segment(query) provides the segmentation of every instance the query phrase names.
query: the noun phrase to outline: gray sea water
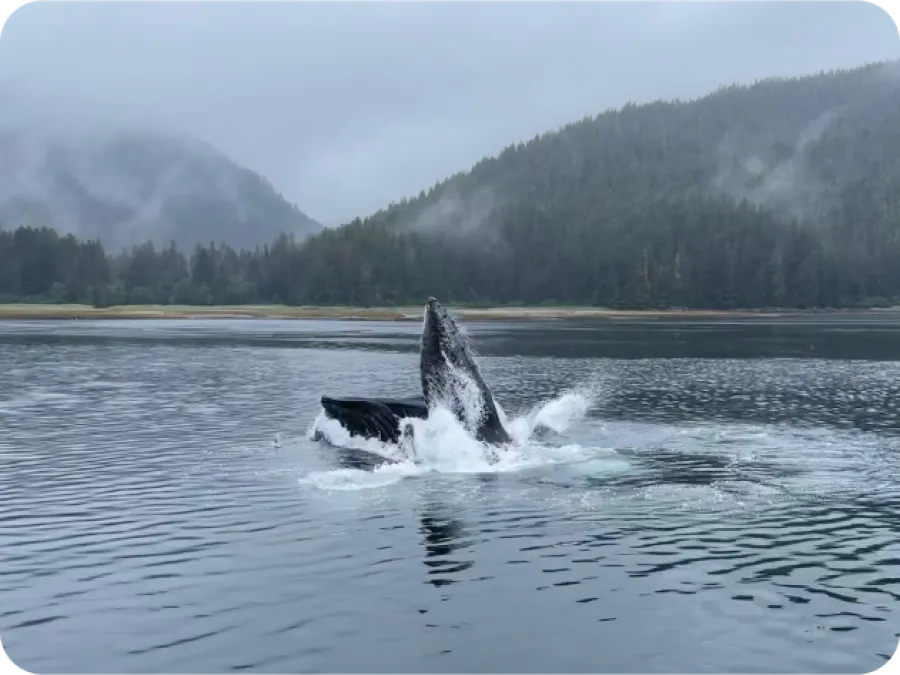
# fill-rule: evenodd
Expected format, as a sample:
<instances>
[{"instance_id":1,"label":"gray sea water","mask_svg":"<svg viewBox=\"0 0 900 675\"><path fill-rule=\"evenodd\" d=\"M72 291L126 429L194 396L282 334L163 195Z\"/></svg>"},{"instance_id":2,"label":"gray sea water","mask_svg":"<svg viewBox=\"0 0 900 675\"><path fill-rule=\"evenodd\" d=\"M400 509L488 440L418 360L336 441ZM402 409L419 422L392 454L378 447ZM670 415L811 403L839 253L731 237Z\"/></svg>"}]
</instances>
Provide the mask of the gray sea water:
<instances>
[{"instance_id":1,"label":"gray sea water","mask_svg":"<svg viewBox=\"0 0 900 675\"><path fill-rule=\"evenodd\" d=\"M485 376L512 422L527 436L529 420L544 419L558 432L527 439L496 466L479 460L479 448L441 420L429 421L421 463L383 464L379 456L310 439L320 394L402 396L418 391L417 323L236 320L0 322L0 638L11 659L30 672L674 672L868 673L895 654L900 629L900 322L874 316L861 319L468 323Z\"/></svg>"}]
</instances>

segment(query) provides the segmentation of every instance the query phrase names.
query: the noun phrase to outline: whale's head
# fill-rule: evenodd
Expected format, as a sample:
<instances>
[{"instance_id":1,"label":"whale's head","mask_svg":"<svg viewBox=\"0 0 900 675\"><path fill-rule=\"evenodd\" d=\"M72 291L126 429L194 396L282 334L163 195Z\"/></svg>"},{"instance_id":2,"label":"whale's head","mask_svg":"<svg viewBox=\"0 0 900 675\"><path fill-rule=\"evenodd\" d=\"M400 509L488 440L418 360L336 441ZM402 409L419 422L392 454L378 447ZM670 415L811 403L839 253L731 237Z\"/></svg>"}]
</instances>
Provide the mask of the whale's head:
<instances>
[{"instance_id":1,"label":"whale's head","mask_svg":"<svg viewBox=\"0 0 900 675\"><path fill-rule=\"evenodd\" d=\"M468 370L472 368L471 360L468 354L465 340L452 316L435 298L430 297L425 307L420 349L420 355L423 383L423 392L428 398L426 380L442 380L449 366Z\"/></svg>"},{"instance_id":2,"label":"whale's head","mask_svg":"<svg viewBox=\"0 0 900 675\"><path fill-rule=\"evenodd\" d=\"M471 354L465 337L450 314L434 297L428 299L425 309L420 351L420 364L423 394L429 405L440 401L459 414L466 401L471 401L472 395L476 393L482 397L490 395ZM468 389L469 393L465 393L462 389ZM466 382L473 386L466 386Z\"/></svg>"},{"instance_id":3,"label":"whale's head","mask_svg":"<svg viewBox=\"0 0 900 675\"><path fill-rule=\"evenodd\" d=\"M430 408L436 403L444 404L481 440L500 443L509 442L510 438L501 421L490 389L485 382L473 357L466 337L460 330L452 316L435 298L430 297L425 307L420 348L420 365L422 388L426 403Z\"/></svg>"}]
</instances>

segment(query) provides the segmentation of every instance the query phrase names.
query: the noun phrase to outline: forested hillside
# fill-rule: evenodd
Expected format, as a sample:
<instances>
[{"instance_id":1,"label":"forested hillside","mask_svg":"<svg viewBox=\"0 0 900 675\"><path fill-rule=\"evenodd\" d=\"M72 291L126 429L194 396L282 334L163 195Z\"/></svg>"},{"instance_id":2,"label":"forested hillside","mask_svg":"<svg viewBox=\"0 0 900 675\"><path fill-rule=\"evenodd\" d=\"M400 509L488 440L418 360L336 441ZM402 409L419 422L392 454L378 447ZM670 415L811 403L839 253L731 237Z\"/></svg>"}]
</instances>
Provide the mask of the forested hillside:
<instances>
[{"instance_id":1,"label":"forested hillside","mask_svg":"<svg viewBox=\"0 0 900 675\"><path fill-rule=\"evenodd\" d=\"M840 306L900 297L900 73L897 62L803 78L768 80L749 87L728 87L693 102L661 102L609 111L507 149L420 195L340 230L323 232L297 253L302 276L296 301L319 303L376 303L433 294L452 300L536 303L546 301L635 307Z\"/></svg>"},{"instance_id":2,"label":"forested hillside","mask_svg":"<svg viewBox=\"0 0 900 675\"><path fill-rule=\"evenodd\" d=\"M0 295L41 295L55 282L53 297L92 297L101 302L285 302L293 304L366 304L415 303L432 294L448 302L593 304L614 307L843 307L891 303L900 300L900 70L895 62L801 78L769 80L747 87L727 87L696 101L628 105L510 147L419 195L343 227L326 230L298 244L283 236L265 248L238 253L228 248L196 249L187 258L173 249L163 252L144 246L125 258L109 261L103 276L86 281L76 273L99 255L98 249L29 229L0 240ZM47 271L30 277L29 259ZM17 277L4 261L21 260ZM49 259L62 271L50 272Z\"/></svg>"},{"instance_id":3,"label":"forested hillside","mask_svg":"<svg viewBox=\"0 0 900 675\"><path fill-rule=\"evenodd\" d=\"M281 232L290 232L300 236L320 231L322 227L284 199L260 175L238 165L208 145L193 140L156 133L122 132L83 134L67 132L65 125L48 131L33 121L6 117L0 120L0 227L10 229L23 225L46 226L84 238L99 238L110 250L121 250L150 239L160 246L171 240L189 250L196 244L224 241L235 247L251 247L271 241Z\"/></svg>"}]
</instances>

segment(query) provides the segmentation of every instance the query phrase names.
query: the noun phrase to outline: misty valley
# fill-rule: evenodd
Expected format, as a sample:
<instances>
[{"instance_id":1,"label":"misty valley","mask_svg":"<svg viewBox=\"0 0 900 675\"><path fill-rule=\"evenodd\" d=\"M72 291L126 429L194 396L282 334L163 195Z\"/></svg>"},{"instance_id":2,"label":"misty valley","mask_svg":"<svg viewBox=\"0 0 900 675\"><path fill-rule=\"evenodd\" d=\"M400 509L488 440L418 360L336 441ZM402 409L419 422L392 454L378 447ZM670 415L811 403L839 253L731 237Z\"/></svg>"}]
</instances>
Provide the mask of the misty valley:
<instances>
[{"instance_id":1,"label":"misty valley","mask_svg":"<svg viewBox=\"0 0 900 675\"><path fill-rule=\"evenodd\" d=\"M420 303L431 294L459 304L589 305L616 308L839 308L891 306L900 295L900 237L897 220L900 195L900 71L895 61L853 69L726 88L694 101L653 103L606 112L513 146L410 199L338 228L314 228L249 174L233 167L229 184L253 187L258 210L249 210L229 201L231 191L192 191L191 184L216 186L223 167L196 160L187 144L174 154L154 138L105 145L100 165L123 180L135 170L127 163L152 152L155 161L133 175L170 217L148 230L132 229L130 215L104 235L86 224L106 222L115 209L91 192L91 182L69 164L49 153L41 174L76 192L80 220L67 235L50 208L30 212L0 211L0 299L5 302L90 304L95 306L157 304L192 305L276 304L373 306ZM155 237L121 250L118 236L142 237L143 231ZM228 236L233 227L244 228L240 238ZM167 199L173 183L181 191Z\"/></svg>"}]
</instances>

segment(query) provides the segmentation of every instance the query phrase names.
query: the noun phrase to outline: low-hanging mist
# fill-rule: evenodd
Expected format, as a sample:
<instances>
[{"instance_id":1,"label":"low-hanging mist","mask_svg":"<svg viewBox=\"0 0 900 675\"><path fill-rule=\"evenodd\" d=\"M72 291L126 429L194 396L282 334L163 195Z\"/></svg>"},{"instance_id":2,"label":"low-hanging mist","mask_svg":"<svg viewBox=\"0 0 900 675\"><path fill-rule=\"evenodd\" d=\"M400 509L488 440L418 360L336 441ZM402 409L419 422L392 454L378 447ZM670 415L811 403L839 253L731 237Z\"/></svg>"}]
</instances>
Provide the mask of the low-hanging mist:
<instances>
[{"instance_id":1,"label":"low-hanging mist","mask_svg":"<svg viewBox=\"0 0 900 675\"><path fill-rule=\"evenodd\" d=\"M0 238L1 293L8 299L49 296L59 301L90 301L100 303L383 305L415 303L432 294L451 304L585 304L624 308L720 308L885 306L900 300L900 82L895 61L801 78L765 80L749 87L728 87L695 101L668 101L608 111L508 148L410 199L404 199L373 215L301 240L283 233L264 247L204 246L192 252L143 246L107 263L86 282L82 272L81 251L77 242L32 230Z\"/></svg>"},{"instance_id":2,"label":"low-hanging mist","mask_svg":"<svg viewBox=\"0 0 900 675\"><path fill-rule=\"evenodd\" d=\"M302 236L321 230L321 226L281 197L262 176L240 166L206 143L179 135L105 125L79 118L61 120L47 113L36 115L20 106L6 106L0 113L0 227L12 228L21 225L46 226L84 238L98 238L113 251L152 240L158 247L171 241L188 250L199 244L225 240L232 246L251 247L269 241L282 231Z\"/></svg>"}]
</instances>

